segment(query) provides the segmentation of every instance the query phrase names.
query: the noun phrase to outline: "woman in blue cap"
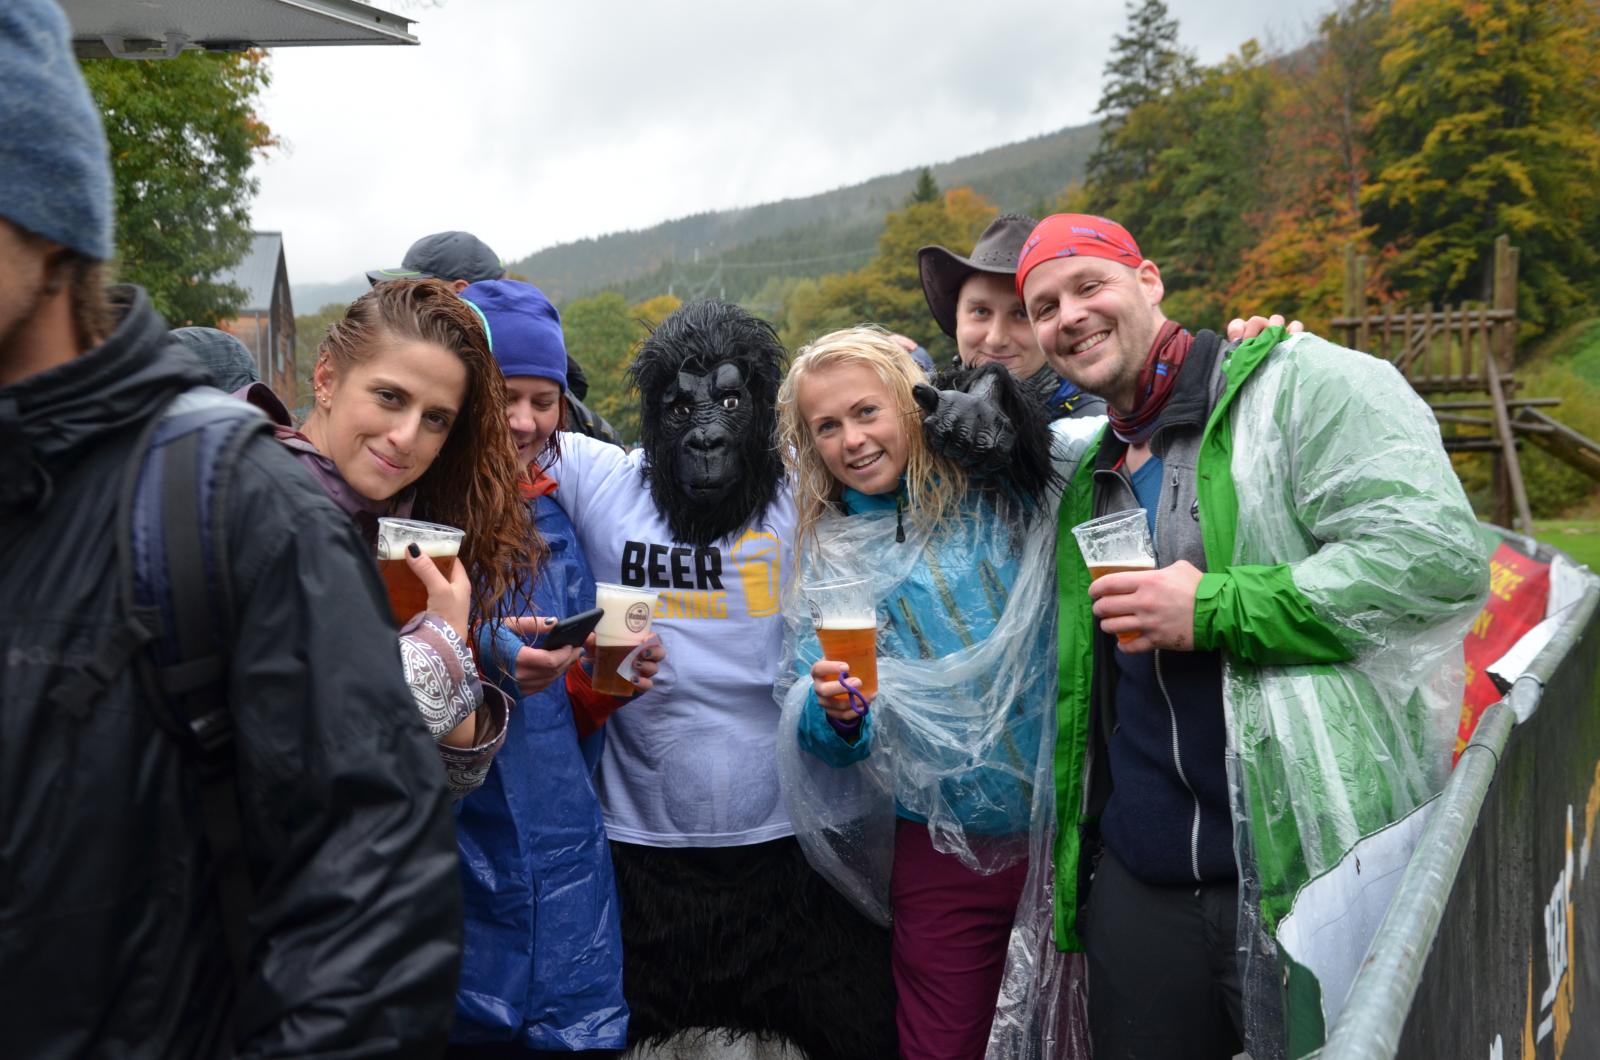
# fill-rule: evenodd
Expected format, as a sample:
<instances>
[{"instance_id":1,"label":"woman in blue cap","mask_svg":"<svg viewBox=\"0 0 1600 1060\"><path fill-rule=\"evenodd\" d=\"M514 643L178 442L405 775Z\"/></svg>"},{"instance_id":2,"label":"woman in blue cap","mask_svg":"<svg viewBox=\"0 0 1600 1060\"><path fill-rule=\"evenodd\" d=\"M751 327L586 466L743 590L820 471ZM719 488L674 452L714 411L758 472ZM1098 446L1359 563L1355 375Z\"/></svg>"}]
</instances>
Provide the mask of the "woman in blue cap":
<instances>
[{"instance_id":1,"label":"woman in blue cap","mask_svg":"<svg viewBox=\"0 0 1600 1060\"><path fill-rule=\"evenodd\" d=\"M553 497L556 484L546 470L555 457L563 413L567 357L557 311L536 287L515 281L490 279L467 286L460 296L480 314L506 383L508 421L524 474L520 485L549 553L525 595L538 617L512 618L481 633L478 650L486 670L520 702L509 720L506 742L481 789L460 804L457 824L465 910L465 944L451 1057L570 1055L620 1050L626 1043L628 1011L623 999L619 912L608 846L590 774L599 756L603 720L625 700L592 691L577 648L539 649L521 638L595 605L594 579L567 515ZM664 652L657 646L640 658L637 686L646 690Z\"/></svg>"}]
</instances>

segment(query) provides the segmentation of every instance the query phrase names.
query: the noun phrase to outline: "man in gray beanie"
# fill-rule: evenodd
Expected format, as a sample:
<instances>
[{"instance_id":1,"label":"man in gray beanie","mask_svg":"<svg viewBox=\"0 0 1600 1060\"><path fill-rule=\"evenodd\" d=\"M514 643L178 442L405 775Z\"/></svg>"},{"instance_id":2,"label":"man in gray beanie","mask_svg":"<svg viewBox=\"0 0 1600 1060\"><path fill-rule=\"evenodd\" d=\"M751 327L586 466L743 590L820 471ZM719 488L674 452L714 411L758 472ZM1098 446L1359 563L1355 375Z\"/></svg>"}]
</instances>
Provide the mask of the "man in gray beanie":
<instances>
[{"instance_id":1,"label":"man in gray beanie","mask_svg":"<svg viewBox=\"0 0 1600 1060\"><path fill-rule=\"evenodd\" d=\"M67 20L52 0L0 1L0 382L0 701L5 721L0 753L0 1041L8 1057L425 1056L442 1052L453 1013L461 914L453 831L443 774L404 677L378 574L353 526L265 429L246 433L234 459L219 465L227 487L194 485L213 504L202 552L226 566L187 555L168 560L172 580L201 578L215 617L213 687L233 738L213 743L186 729L140 653L167 645L162 607L124 608L119 591L118 483L144 449L145 430L208 378L204 367L169 334L139 288L104 288L103 264L112 254L111 173L100 122L71 50ZM198 792L220 774L231 780L240 870L230 873L204 837ZM172 524L144 542L146 553L172 543Z\"/></svg>"}]
</instances>

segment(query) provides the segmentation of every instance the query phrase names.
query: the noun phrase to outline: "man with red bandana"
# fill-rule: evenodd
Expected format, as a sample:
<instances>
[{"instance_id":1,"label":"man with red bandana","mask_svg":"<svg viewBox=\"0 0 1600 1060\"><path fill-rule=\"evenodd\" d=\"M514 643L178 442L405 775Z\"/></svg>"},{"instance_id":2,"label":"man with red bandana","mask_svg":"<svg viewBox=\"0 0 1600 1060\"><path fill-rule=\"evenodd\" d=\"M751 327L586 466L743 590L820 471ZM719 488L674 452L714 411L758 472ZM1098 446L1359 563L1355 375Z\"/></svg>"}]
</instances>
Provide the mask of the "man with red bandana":
<instances>
[{"instance_id":1,"label":"man with red bandana","mask_svg":"<svg viewBox=\"0 0 1600 1060\"><path fill-rule=\"evenodd\" d=\"M1057 556L1062 655L1057 705L1056 945L1087 952L1095 1057L1230 1058L1246 1045L1259 1058L1321 1035L1321 1002L1297 1003L1277 930L1305 883L1437 792L1448 764L1448 728L1461 692L1461 639L1485 597L1487 571L1470 510L1427 407L1388 363L1278 326L1239 346L1165 318L1161 271L1116 222L1085 215L1055 215L1038 224L1024 244L1015 280L1039 343L1057 374L1108 401L1110 421L1066 488ZM1096 515L1143 508L1155 543L1156 570L1107 575L1092 583L1069 528Z\"/></svg>"}]
</instances>

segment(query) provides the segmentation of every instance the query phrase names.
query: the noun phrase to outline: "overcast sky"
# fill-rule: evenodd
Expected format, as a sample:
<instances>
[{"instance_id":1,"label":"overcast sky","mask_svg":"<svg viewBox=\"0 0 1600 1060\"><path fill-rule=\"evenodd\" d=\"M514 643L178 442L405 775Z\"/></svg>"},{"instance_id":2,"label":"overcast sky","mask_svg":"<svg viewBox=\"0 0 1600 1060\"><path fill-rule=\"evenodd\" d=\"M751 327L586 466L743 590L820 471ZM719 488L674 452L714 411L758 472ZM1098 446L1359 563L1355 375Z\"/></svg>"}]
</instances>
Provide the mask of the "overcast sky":
<instances>
[{"instance_id":1,"label":"overcast sky","mask_svg":"<svg viewBox=\"0 0 1600 1060\"><path fill-rule=\"evenodd\" d=\"M810 194L919 164L939 162L1092 119L1108 48L1125 21L1119 0L967 0L790 0L383 0L377 5L415 18L420 47L283 48L274 53L262 115L284 144L256 168L261 188L252 210L255 228L284 231L291 279L297 283L342 280L370 268L396 265L417 235L458 228L475 232L508 261L545 246L700 212ZM1300 44L1333 0L1168 0L1186 43L1205 62L1217 62L1252 36L1276 51Z\"/></svg>"}]
</instances>

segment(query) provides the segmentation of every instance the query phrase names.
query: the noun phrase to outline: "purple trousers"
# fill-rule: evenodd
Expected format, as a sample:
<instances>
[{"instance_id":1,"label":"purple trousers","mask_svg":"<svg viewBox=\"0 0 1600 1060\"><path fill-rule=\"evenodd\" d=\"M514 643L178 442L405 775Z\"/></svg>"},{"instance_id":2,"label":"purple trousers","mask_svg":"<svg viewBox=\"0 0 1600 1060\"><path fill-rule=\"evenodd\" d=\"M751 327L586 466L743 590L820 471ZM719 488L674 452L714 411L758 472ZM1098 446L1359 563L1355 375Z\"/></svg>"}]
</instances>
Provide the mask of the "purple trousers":
<instances>
[{"instance_id":1,"label":"purple trousers","mask_svg":"<svg viewBox=\"0 0 1600 1060\"><path fill-rule=\"evenodd\" d=\"M891 893L892 913L892 970L897 992L896 1018L901 1057L912 1060L983 1060L1006 956L1008 940L1027 871L1026 859L993 875L980 874L962 864L958 857L935 850L927 826L902 819L897 824Z\"/></svg>"}]
</instances>

